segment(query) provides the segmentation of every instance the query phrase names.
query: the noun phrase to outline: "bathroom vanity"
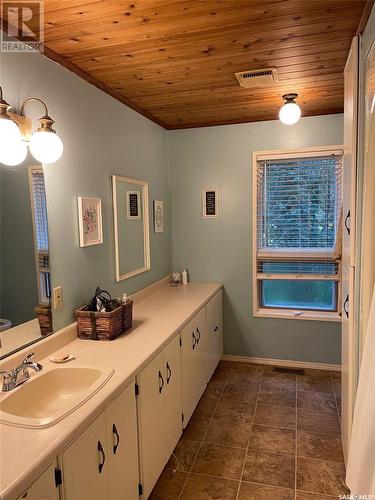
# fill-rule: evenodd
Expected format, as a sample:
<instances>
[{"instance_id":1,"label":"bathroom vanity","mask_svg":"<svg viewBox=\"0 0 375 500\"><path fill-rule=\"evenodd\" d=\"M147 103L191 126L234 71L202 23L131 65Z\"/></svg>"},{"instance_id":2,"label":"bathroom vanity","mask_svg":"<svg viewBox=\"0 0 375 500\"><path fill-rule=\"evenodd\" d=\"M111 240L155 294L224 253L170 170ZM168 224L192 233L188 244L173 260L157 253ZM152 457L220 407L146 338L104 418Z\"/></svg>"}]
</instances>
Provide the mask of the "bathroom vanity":
<instances>
[{"instance_id":1,"label":"bathroom vanity","mask_svg":"<svg viewBox=\"0 0 375 500\"><path fill-rule=\"evenodd\" d=\"M17 426L1 422L1 499L6 500L26 499L107 500L147 498L172 453L223 353L222 292L220 283L192 283L178 287L170 287L165 279L135 295L134 319L132 331L111 342L99 342L76 339L75 324L34 346L35 359L43 365L43 371L30 377L29 385L35 377L44 377L50 370L80 367L113 370L112 374L94 394L57 422L38 426L38 419L34 419L35 427L25 427L19 418ZM75 359L64 365L55 365L48 359L57 350L70 352ZM28 350L3 362L1 370L14 366ZM1 393L2 401L11 394ZM23 391L21 386L14 391Z\"/></svg>"}]
</instances>

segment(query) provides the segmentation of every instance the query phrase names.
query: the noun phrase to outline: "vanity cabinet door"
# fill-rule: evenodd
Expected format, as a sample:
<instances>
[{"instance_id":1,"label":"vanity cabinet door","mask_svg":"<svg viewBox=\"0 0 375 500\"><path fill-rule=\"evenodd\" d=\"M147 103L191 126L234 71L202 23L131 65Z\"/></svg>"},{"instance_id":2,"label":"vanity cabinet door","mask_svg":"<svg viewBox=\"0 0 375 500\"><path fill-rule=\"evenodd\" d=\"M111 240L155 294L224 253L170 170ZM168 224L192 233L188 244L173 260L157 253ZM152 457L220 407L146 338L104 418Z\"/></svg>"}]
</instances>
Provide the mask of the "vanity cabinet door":
<instances>
[{"instance_id":1,"label":"vanity cabinet door","mask_svg":"<svg viewBox=\"0 0 375 500\"><path fill-rule=\"evenodd\" d=\"M182 433L182 413L181 390L181 378L180 349L179 336L176 336L163 351L163 359L165 378L165 386L162 393L163 403L163 408L165 431L165 442L167 458L171 455Z\"/></svg>"},{"instance_id":2,"label":"vanity cabinet door","mask_svg":"<svg viewBox=\"0 0 375 500\"><path fill-rule=\"evenodd\" d=\"M135 398L135 384L133 382L116 398L106 410L106 424L109 489L109 496L110 500L136 500L139 496L138 489L139 479L138 456L137 427L136 401Z\"/></svg>"},{"instance_id":3,"label":"vanity cabinet door","mask_svg":"<svg viewBox=\"0 0 375 500\"><path fill-rule=\"evenodd\" d=\"M183 423L185 427L189 421L194 410L207 385L207 353L208 349L207 342L207 334L205 324L205 311L203 308L188 324L181 332L181 359L182 381L182 403L184 419Z\"/></svg>"},{"instance_id":4,"label":"vanity cabinet door","mask_svg":"<svg viewBox=\"0 0 375 500\"><path fill-rule=\"evenodd\" d=\"M143 487L143 497L147 498L151 492L156 482L168 459L165 441L165 421L163 407L164 393L166 382L163 360L163 353L160 353L138 376L139 394L137 398L139 446L139 454L141 477L141 483Z\"/></svg>"},{"instance_id":5,"label":"vanity cabinet door","mask_svg":"<svg viewBox=\"0 0 375 500\"><path fill-rule=\"evenodd\" d=\"M55 484L55 477L54 473L55 471L56 463L52 463L32 484L19 498L18 500L59 500L59 493L58 488Z\"/></svg>"},{"instance_id":6,"label":"vanity cabinet door","mask_svg":"<svg viewBox=\"0 0 375 500\"><path fill-rule=\"evenodd\" d=\"M222 291L220 290L209 302L206 307L207 334L208 338L208 357L207 355L208 380L211 378L217 366L223 355L223 326L222 303Z\"/></svg>"},{"instance_id":7,"label":"vanity cabinet door","mask_svg":"<svg viewBox=\"0 0 375 500\"><path fill-rule=\"evenodd\" d=\"M61 489L64 500L81 500L85 499L96 500L108 500L108 450L106 444L106 430L105 413L102 413L60 456L63 479Z\"/></svg>"}]
</instances>

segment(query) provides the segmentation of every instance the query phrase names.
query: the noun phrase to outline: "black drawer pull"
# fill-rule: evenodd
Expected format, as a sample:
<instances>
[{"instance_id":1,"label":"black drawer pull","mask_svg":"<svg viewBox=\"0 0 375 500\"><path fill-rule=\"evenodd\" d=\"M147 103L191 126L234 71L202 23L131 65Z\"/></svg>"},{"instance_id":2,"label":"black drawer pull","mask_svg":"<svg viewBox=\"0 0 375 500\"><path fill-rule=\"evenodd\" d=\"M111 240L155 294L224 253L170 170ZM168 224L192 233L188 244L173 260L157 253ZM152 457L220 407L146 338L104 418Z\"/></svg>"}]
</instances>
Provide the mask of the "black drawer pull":
<instances>
[{"instance_id":1,"label":"black drawer pull","mask_svg":"<svg viewBox=\"0 0 375 500\"><path fill-rule=\"evenodd\" d=\"M214 329L214 332L218 332L219 331L219 327L217 325Z\"/></svg>"},{"instance_id":2,"label":"black drawer pull","mask_svg":"<svg viewBox=\"0 0 375 500\"><path fill-rule=\"evenodd\" d=\"M162 391L164 386L164 380L162 375L160 371L160 369L158 373L159 377L159 393L160 395Z\"/></svg>"},{"instance_id":3,"label":"black drawer pull","mask_svg":"<svg viewBox=\"0 0 375 500\"><path fill-rule=\"evenodd\" d=\"M343 305L343 309L346 315L346 318L349 318L349 311L347 307L349 304L349 295L347 295Z\"/></svg>"},{"instance_id":4,"label":"black drawer pull","mask_svg":"<svg viewBox=\"0 0 375 500\"><path fill-rule=\"evenodd\" d=\"M348 210L347 216L346 216L344 224L347 231L347 234L350 235L350 226L347 225L349 224L347 224L350 218L350 210Z\"/></svg>"},{"instance_id":5,"label":"black drawer pull","mask_svg":"<svg viewBox=\"0 0 375 500\"><path fill-rule=\"evenodd\" d=\"M120 437L115 424L113 424L113 433L116 438L116 442L113 447L113 453L116 454L118 447L120 443Z\"/></svg>"},{"instance_id":6,"label":"black drawer pull","mask_svg":"<svg viewBox=\"0 0 375 500\"><path fill-rule=\"evenodd\" d=\"M197 339L194 332L192 332L192 336L193 342L192 347L194 351L195 348L197 343Z\"/></svg>"},{"instance_id":7,"label":"black drawer pull","mask_svg":"<svg viewBox=\"0 0 375 500\"><path fill-rule=\"evenodd\" d=\"M197 344L199 343L201 336L201 335L200 331L198 327L196 327L197 337Z\"/></svg>"},{"instance_id":8,"label":"black drawer pull","mask_svg":"<svg viewBox=\"0 0 375 500\"><path fill-rule=\"evenodd\" d=\"M167 362L166 366L167 370L167 383L168 385L171 379L172 373L169 363Z\"/></svg>"},{"instance_id":9,"label":"black drawer pull","mask_svg":"<svg viewBox=\"0 0 375 500\"><path fill-rule=\"evenodd\" d=\"M97 448L100 454L101 454L102 460L99 464L99 473L103 473L102 472L105 462L106 457L105 456L104 450L100 441L98 441L98 443Z\"/></svg>"}]
</instances>

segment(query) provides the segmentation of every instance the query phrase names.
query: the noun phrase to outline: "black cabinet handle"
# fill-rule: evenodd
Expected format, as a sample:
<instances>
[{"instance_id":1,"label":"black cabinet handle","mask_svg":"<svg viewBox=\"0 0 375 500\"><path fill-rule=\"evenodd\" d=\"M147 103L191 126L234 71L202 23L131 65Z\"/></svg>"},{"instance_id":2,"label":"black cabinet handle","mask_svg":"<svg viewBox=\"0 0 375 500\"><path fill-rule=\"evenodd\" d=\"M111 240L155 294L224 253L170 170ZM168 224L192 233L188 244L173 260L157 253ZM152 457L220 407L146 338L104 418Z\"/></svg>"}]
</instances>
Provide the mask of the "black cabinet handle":
<instances>
[{"instance_id":1,"label":"black cabinet handle","mask_svg":"<svg viewBox=\"0 0 375 500\"><path fill-rule=\"evenodd\" d=\"M113 453L116 454L118 447L120 443L120 437L117 429L115 424L113 424L113 433L116 438L116 442L113 447Z\"/></svg>"},{"instance_id":2,"label":"black cabinet handle","mask_svg":"<svg viewBox=\"0 0 375 500\"><path fill-rule=\"evenodd\" d=\"M197 337L197 344L199 343L201 336L201 335L200 331L198 327L196 327Z\"/></svg>"},{"instance_id":3,"label":"black cabinet handle","mask_svg":"<svg viewBox=\"0 0 375 500\"><path fill-rule=\"evenodd\" d=\"M166 366L167 370L167 383L168 385L171 379L172 373L169 363L167 362Z\"/></svg>"},{"instance_id":4,"label":"black cabinet handle","mask_svg":"<svg viewBox=\"0 0 375 500\"><path fill-rule=\"evenodd\" d=\"M214 332L218 332L219 331L219 327L217 325L214 329Z\"/></svg>"},{"instance_id":5,"label":"black cabinet handle","mask_svg":"<svg viewBox=\"0 0 375 500\"><path fill-rule=\"evenodd\" d=\"M192 332L193 346L192 344L193 351L195 348L197 343L197 339L194 332Z\"/></svg>"},{"instance_id":6,"label":"black cabinet handle","mask_svg":"<svg viewBox=\"0 0 375 500\"><path fill-rule=\"evenodd\" d=\"M102 457L102 461L99 464L99 473L103 473L102 472L105 462L106 457L105 456L104 450L100 441L98 441L98 443L97 448Z\"/></svg>"},{"instance_id":7,"label":"black cabinet handle","mask_svg":"<svg viewBox=\"0 0 375 500\"><path fill-rule=\"evenodd\" d=\"M162 391L164 386L164 380L162 375L160 371L160 369L158 373L159 377L159 393L160 395Z\"/></svg>"},{"instance_id":8,"label":"black cabinet handle","mask_svg":"<svg viewBox=\"0 0 375 500\"><path fill-rule=\"evenodd\" d=\"M349 311L347 307L349 303L349 295L347 295L343 305L343 309L346 315L346 318L349 318Z\"/></svg>"},{"instance_id":9,"label":"black cabinet handle","mask_svg":"<svg viewBox=\"0 0 375 500\"><path fill-rule=\"evenodd\" d=\"M350 226L348 226L348 222L350 218L350 210L348 210L348 212L344 222L345 227L347 231L348 235L350 235Z\"/></svg>"}]
</instances>

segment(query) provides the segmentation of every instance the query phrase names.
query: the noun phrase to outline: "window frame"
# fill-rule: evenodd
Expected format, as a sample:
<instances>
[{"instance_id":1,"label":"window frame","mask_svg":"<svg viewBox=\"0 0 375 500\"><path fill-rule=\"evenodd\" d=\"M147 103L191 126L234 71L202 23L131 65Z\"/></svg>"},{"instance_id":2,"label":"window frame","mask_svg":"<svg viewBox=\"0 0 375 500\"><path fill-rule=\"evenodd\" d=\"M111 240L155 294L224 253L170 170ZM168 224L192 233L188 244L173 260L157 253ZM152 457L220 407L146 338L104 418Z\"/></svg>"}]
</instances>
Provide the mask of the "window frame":
<instances>
[{"instance_id":1,"label":"window frame","mask_svg":"<svg viewBox=\"0 0 375 500\"><path fill-rule=\"evenodd\" d=\"M258 251L257 242L257 178L258 160L291 159L305 157L313 158L333 154L343 155L343 145L332 145L331 146L304 148L284 150L256 151L252 153L251 181L252 185L252 214L251 218L252 250L252 311L254 317L323 321L340 322L341 318L340 314L341 308L340 302L341 294L341 256L335 247L332 251L320 249L305 249L298 251L290 248L277 250L270 249ZM338 273L334 276L323 278L332 281L337 281L337 307L336 311L313 310L289 308L277 308L261 306L261 295L262 277L258 270L259 255L269 258L274 257L276 261L281 257L286 260L293 260L297 254L301 261L301 254L305 254L303 260L309 261L329 258L338 263ZM290 274L287 276L283 275L283 279L296 280L313 279L319 277L320 281L323 275L296 275ZM341 228L339 223L339 233Z\"/></svg>"}]
</instances>

